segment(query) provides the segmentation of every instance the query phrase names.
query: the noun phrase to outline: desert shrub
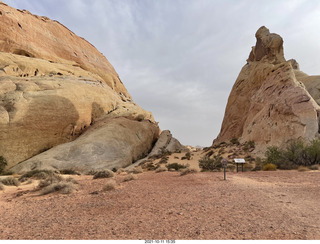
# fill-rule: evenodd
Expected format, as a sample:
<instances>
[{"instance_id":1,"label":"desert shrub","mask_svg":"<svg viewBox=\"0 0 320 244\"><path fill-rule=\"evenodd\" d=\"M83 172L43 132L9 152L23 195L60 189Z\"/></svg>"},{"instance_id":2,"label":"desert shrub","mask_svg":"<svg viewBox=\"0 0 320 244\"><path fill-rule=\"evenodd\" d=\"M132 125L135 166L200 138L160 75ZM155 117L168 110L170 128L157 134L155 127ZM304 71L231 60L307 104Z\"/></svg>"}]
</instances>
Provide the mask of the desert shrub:
<instances>
[{"instance_id":1,"label":"desert shrub","mask_svg":"<svg viewBox=\"0 0 320 244\"><path fill-rule=\"evenodd\" d=\"M7 178L0 179L0 183L4 184L2 185L13 186L18 186L20 185L20 181L17 179L13 177L5 177Z\"/></svg>"},{"instance_id":2,"label":"desert shrub","mask_svg":"<svg viewBox=\"0 0 320 244\"><path fill-rule=\"evenodd\" d=\"M206 156L202 157L199 161L199 167L200 167L202 171L210 171L219 170L223 167L222 162L222 157L219 155L217 155L212 158Z\"/></svg>"},{"instance_id":3,"label":"desert shrub","mask_svg":"<svg viewBox=\"0 0 320 244\"><path fill-rule=\"evenodd\" d=\"M277 165L270 163L266 164L263 168L263 171L276 171L277 167Z\"/></svg>"},{"instance_id":4,"label":"desert shrub","mask_svg":"<svg viewBox=\"0 0 320 244\"><path fill-rule=\"evenodd\" d=\"M135 180L137 179L137 176L132 174L129 174L127 175L123 178L124 183L125 182Z\"/></svg>"},{"instance_id":5,"label":"desert shrub","mask_svg":"<svg viewBox=\"0 0 320 244\"><path fill-rule=\"evenodd\" d=\"M279 148L275 146L270 146L272 147L268 147L266 153L265 151L266 161L267 163L274 164L279 166L280 163L283 159L283 153Z\"/></svg>"},{"instance_id":6,"label":"desert shrub","mask_svg":"<svg viewBox=\"0 0 320 244\"><path fill-rule=\"evenodd\" d=\"M168 161L169 157L165 156L166 157L162 157L160 161L159 160L158 164L166 164Z\"/></svg>"},{"instance_id":7,"label":"desert shrub","mask_svg":"<svg viewBox=\"0 0 320 244\"><path fill-rule=\"evenodd\" d=\"M320 140L316 139L314 139L304 147L302 158L303 158L303 162L302 160L304 166L309 166L320 163Z\"/></svg>"},{"instance_id":8,"label":"desert shrub","mask_svg":"<svg viewBox=\"0 0 320 244\"><path fill-rule=\"evenodd\" d=\"M104 185L102 190L104 191L108 191L113 190L116 188L116 182L114 180L110 180Z\"/></svg>"},{"instance_id":9,"label":"desert shrub","mask_svg":"<svg viewBox=\"0 0 320 244\"><path fill-rule=\"evenodd\" d=\"M143 173L143 170L141 166L137 166L135 167L131 170L128 172L131 173L136 174Z\"/></svg>"},{"instance_id":10,"label":"desert shrub","mask_svg":"<svg viewBox=\"0 0 320 244\"><path fill-rule=\"evenodd\" d=\"M69 194L73 192L76 188L76 186L71 182L62 181L60 182L55 182L47 186L42 189L40 195L45 195L50 193L57 192L64 194Z\"/></svg>"},{"instance_id":11,"label":"desert shrub","mask_svg":"<svg viewBox=\"0 0 320 244\"><path fill-rule=\"evenodd\" d=\"M126 172L127 171L123 168L119 168L116 173L119 174L124 173L122 172Z\"/></svg>"},{"instance_id":12,"label":"desert shrub","mask_svg":"<svg viewBox=\"0 0 320 244\"><path fill-rule=\"evenodd\" d=\"M105 170L99 171L94 174L93 179L106 178L110 178L114 176L114 172L110 170L106 169L108 170Z\"/></svg>"},{"instance_id":13,"label":"desert shrub","mask_svg":"<svg viewBox=\"0 0 320 244\"><path fill-rule=\"evenodd\" d=\"M197 173L199 172L199 170L194 168L187 167L187 168L181 170L181 171L180 175L183 176L188 174Z\"/></svg>"},{"instance_id":14,"label":"desert shrub","mask_svg":"<svg viewBox=\"0 0 320 244\"><path fill-rule=\"evenodd\" d=\"M168 171L168 168L160 166L161 167L158 167L155 171L155 173L158 173Z\"/></svg>"},{"instance_id":15,"label":"desert shrub","mask_svg":"<svg viewBox=\"0 0 320 244\"><path fill-rule=\"evenodd\" d=\"M4 171L4 170L7 165L7 163L6 159L2 156L0 156L0 176Z\"/></svg>"},{"instance_id":16,"label":"desert shrub","mask_svg":"<svg viewBox=\"0 0 320 244\"><path fill-rule=\"evenodd\" d=\"M178 170L182 169L186 168L186 166L178 163L170 163L172 164L167 164L166 167L170 172L171 169L175 169L173 170L180 171Z\"/></svg>"},{"instance_id":17,"label":"desert shrub","mask_svg":"<svg viewBox=\"0 0 320 244\"><path fill-rule=\"evenodd\" d=\"M191 158L191 154L192 153L188 152L185 154L186 155L182 157L181 160L186 160L184 159L190 160Z\"/></svg>"},{"instance_id":18,"label":"desert shrub","mask_svg":"<svg viewBox=\"0 0 320 244\"><path fill-rule=\"evenodd\" d=\"M4 186L0 181L0 191L4 190Z\"/></svg>"},{"instance_id":19,"label":"desert shrub","mask_svg":"<svg viewBox=\"0 0 320 244\"><path fill-rule=\"evenodd\" d=\"M284 154L284 161L288 161L292 163L294 165L301 165L303 161L304 148L304 144L302 140L296 140L290 142L284 151L283 156Z\"/></svg>"},{"instance_id":20,"label":"desert shrub","mask_svg":"<svg viewBox=\"0 0 320 244\"><path fill-rule=\"evenodd\" d=\"M308 169L313 170L319 170L319 165L312 165L308 167L310 168Z\"/></svg>"},{"instance_id":21,"label":"desert shrub","mask_svg":"<svg viewBox=\"0 0 320 244\"><path fill-rule=\"evenodd\" d=\"M74 169L62 169L61 171L60 169L60 174L73 175L82 175Z\"/></svg>"},{"instance_id":22,"label":"desert shrub","mask_svg":"<svg viewBox=\"0 0 320 244\"><path fill-rule=\"evenodd\" d=\"M232 145L239 145L240 143L238 139L239 138L235 138L235 137L231 139L230 142Z\"/></svg>"},{"instance_id":23,"label":"desert shrub","mask_svg":"<svg viewBox=\"0 0 320 244\"><path fill-rule=\"evenodd\" d=\"M300 172L310 171L310 169L308 167L304 166L299 166L297 170Z\"/></svg>"},{"instance_id":24,"label":"desert shrub","mask_svg":"<svg viewBox=\"0 0 320 244\"><path fill-rule=\"evenodd\" d=\"M38 179L44 179L48 177L49 176L53 175L57 175L57 173L53 171L49 170L32 170L22 175L19 179L19 181L23 182L29 179L29 178Z\"/></svg>"},{"instance_id":25,"label":"desert shrub","mask_svg":"<svg viewBox=\"0 0 320 244\"><path fill-rule=\"evenodd\" d=\"M51 174L53 175L47 175L47 177L41 180L40 181L38 185L38 188L43 188L55 183L57 183L62 181L65 179L61 176L56 174Z\"/></svg>"},{"instance_id":26,"label":"desert shrub","mask_svg":"<svg viewBox=\"0 0 320 244\"><path fill-rule=\"evenodd\" d=\"M48 174L46 178L41 180L40 181L38 185L36 190L41 190L40 195L45 195L54 192L58 192L64 194L68 194L73 192L76 188L77 181L71 177L69 177L65 178L55 173L51 174Z\"/></svg>"},{"instance_id":27,"label":"desert shrub","mask_svg":"<svg viewBox=\"0 0 320 244\"><path fill-rule=\"evenodd\" d=\"M247 141L244 145L243 151L244 150L245 151L249 151L250 149L254 149L255 147L255 142L251 140L249 141Z\"/></svg>"}]
</instances>

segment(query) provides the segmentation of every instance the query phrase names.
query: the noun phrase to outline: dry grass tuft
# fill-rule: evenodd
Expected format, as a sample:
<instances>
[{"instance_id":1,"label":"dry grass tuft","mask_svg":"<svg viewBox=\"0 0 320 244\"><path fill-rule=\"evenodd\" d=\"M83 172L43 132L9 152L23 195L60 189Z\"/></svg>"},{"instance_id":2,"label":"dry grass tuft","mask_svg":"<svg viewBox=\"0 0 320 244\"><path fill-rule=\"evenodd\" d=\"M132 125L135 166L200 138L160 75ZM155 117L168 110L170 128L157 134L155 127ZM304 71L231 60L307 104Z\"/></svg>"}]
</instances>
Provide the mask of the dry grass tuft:
<instances>
[{"instance_id":1,"label":"dry grass tuft","mask_svg":"<svg viewBox=\"0 0 320 244\"><path fill-rule=\"evenodd\" d=\"M15 179L17 178L11 177L8 177L1 179L0 182L1 183L4 185L11 186L19 186L20 184L19 180Z\"/></svg>"},{"instance_id":2,"label":"dry grass tuft","mask_svg":"<svg viewBox=\"0 0 320 244\"><path fill-rule=\"evenodd\" d=\"M310 170L308 167L303 166L299 166L298 169L299 172L311 171Z\"/></svg>"},{"instance_id":3,"label":"dry grass tuft","mask_svg":"<svg viewBox=\"0 0 320 244\"><path fill-rule=\"evenodd\" d=\"M188 168L190 167L183 169L182 168L180 175L183 176L188 174L197 173L199 172L199 170L194 168Z\"/></svg>"},{"instance_id":4,"label":"dry grass tuft","mask_svg":"<svg viewBox=\"0 0 320 244\"><path fill-rule=\"evenodd\" d=\"M40 195L44 195L55 192L59 192L63 194L69 194L73 192L76 188L75 184L71 183L73 182L62 181L60 182L56 182L49 185L42 189Z\"/></svg>"},{"instance_id":5,"label":"dry grass tuft","mask_svg":"<svg viewBox=\"0 0 320 244\"><path fill-rule=\"evenodd\" d=\"M102 190L104 191L108 191L113 190L116 188L116 182L113 180L108 181L105 185L104 185Z\"/></svg>"},{"instance_id":6,"label":"dry grass tuft","mask_svg":"<svg viewBox=\"0 0 320 244\"><path fill-rule=\"evenodd\" d=\"M4 186L0 181L0 191L4 190Z\"/></svg>"},{"instance_id":7,"label":"dry grass tuft","mask_svg":"<svg viewBox=\"0 0 320 244\"><path fill-rule=\"evenodd\" d=\"M277 167L275 164L269 163L270 164L266 164L263 168L263 171L276 171Z\"/></svg>"},{"instance_id":8,"label":"dry grass tuft","mask_svg":"<svg viewBox=\"0 0 320 244\"><path fill-rule=\"evenodd\" d=\"M155 170L155 173L158 173L168 171L168 168L160 166L160 167Z\"/></svg>"},{"instance_id":9,"label":"dry grass tuft","mask_svg":"<svg viewBox=\"0 0 320 244\"><path fill-rule=\"evenodd\" d=\"M138 178L137 176L132 174L129 174L125 176L123 180L125 182L135 180Z\"/></svg>"},{"instance_id":10,"label":"dry grass tuft","mask_svg":"<svg viewBox=\"0 0 320 244\"><path fill-rule=\"evenodd\" d=\"M94 174L93 179L106 178L110 178L114 177L114 172L108 169L100 171L99 171Z\"/></svg>"}]
</instances>

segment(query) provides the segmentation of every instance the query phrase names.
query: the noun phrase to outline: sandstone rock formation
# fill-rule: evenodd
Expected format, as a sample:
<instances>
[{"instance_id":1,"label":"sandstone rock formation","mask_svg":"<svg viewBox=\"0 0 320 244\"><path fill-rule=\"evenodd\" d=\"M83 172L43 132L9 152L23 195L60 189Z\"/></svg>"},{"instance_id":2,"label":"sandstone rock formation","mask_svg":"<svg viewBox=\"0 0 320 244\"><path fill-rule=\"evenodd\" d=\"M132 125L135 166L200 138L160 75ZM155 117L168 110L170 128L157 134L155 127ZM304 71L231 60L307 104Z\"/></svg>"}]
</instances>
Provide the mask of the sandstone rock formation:
<instances>
[{"instance_id":1,"label":"sandstone rock formation","mask_svg":"<svg viewBox=\"0 0 320 244\"><path fill-rule=\"evenodd\" d=\"M257 155L263 153L267 147L273 145L280 146L285 146L288 141L300 138L306 141L319 137L319 119L320 109L319 105L320 97L319 88L320 76L310 76L300 71L298 63L294 60L286 61L283 54L283 40L278 34L271 34L267 28L263 26L257 31L256 36L257 41L255 47L253 47L246 64L242 69L231 91L226 108L225 114L220 133L213 143L216 144L225 141L229 141L233 138L239 138L241 142L250 141L255 141Z\"/></svg>"},{"instance_id":2,"label":"sandstone rock formation","mask_svg":"<svg viewBox=\"0 0 320 244\"><path fill-rule=\"evenodd\" d=\"M88 148L87 152L94 157L95 149L99 143L88 144L90 140L94 141L94 137L90 136L88 128L100 121L106 121L102 124L100 141L104 140L103 147L108 152L113 145L127 145L128 150L121 151L126 154L118 157L124 160L119 164L124 165L149 153L159 134L159 129L151 113L144 110L134 102L109 61L89 43L76 35L58 22L47 18L33 15L27 11L15 10L0 1L0 148L0 155L6 158L9 168L44 151L61 144L73 141L85 132L85 138L76 141ZM114 158L113 153L108 160L105 153L95 162L100 164L104 160L104 167L114 167L116 161L111 162ZM73 161L71 155L60 157L66 159L65 163ZM60 146L58 151L64 153L68 151L68 146L62 150ZM81 154L83 158L87 158L84 148ZM48 164L55 166L56 159ZM129 139L136 133L136 140ZM125 118L126 122L120 121L119 117ZM45 160L44 164L48 162L48 157L44 156ZM118 150L114 155L121 154ZM117 138L113 135L118 132ZM102 167L96 164L95 168ZM71 148L76 148L73 143ZM110 147L105 144L111 143Z\"/></svg>"},{"instance_id":3,"label":"sandstone rock formation","mask_svg":"<svg viewBox=\"0 0 320 244\"><path fill-rule=\"evenodd\" d=\"M128 169L134 168L136 166L140 165L140 163L148 161L153 159L160 158L167 153L171 153L180 152L183 150L189 150L185 146L180 143L176 138L174 138L169 130L166 130L162 131L157 141L149 154L145 157L139 160L133 164L128 167Z\"/></svg>"},{"instance_id":4,"label":"sandstone rock formation","mask_svg":"<svg viewBox=\"0 0 320 244\"><path fill-rule=\"evenodd\" d=\"M157 125L146 120L141 122L121 117L119 118L109 118L101 121L88 129L85 133L75 140L71 142L59 145L13 167L12 170L17 173L30 171L36 169L56 170L57 169L74 169L81 172L87 172L91 170L100 170L105 168L114 169L123 168L131 164L140 158L145 156L147 152L151 150L154 142L157 138L158 129Z\"/></svg>"}]
</instances>

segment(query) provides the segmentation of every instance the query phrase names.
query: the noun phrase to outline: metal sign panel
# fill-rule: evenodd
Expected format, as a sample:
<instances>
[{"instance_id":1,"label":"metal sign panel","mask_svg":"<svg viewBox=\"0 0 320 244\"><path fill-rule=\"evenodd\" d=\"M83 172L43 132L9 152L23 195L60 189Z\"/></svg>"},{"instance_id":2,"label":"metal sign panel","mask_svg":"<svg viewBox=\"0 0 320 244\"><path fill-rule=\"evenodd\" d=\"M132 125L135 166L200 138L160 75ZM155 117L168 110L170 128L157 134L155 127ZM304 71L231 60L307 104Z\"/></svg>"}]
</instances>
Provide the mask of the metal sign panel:
<instances>
[{"instance_id":1,"label":"metal sign panel","mask_svg":"<svg viewBox=\"0 0 320 244\"><path fill-rule=\"evenodd\" d=\"M241 158L235 158L234 161L236 163L245 163L245 159Z\"/></svg>"}]
</instances>

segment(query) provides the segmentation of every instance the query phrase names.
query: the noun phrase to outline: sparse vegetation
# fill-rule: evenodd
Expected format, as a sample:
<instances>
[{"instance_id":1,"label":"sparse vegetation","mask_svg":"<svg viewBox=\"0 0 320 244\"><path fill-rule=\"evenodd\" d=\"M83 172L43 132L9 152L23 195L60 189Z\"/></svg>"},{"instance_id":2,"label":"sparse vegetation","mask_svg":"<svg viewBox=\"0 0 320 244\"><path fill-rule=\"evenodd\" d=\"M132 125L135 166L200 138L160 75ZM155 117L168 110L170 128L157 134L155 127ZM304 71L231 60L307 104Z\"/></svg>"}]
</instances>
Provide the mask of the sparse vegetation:
<instances>
[{"instance_id":1,"label":"sparse vegetation","mask_svg":"<svg viewBox=\"0 0 320 244\"><path fill-rule=\"evenodd\" d=\"M277 165L270 163L268 164L267 164L263 167L263 171L276 171L277 167Z\"/></svg>"},{"instance_id":2,"label":"sparse vegetation","mask_svg":"<svg viewBox=\"0 0 320 244\"><path fill-rule=\"evenodd\" d=\"M304 166L299 166L298 169L299 172L311 171L310 170L308 167Z\"/></svg>"},{"instance_id":3,"label":"sparse vegetation","mask_svg":"<svg viewBox=\"0 0 320 244\"><path fill-rule=\"evenodd\" d=\"M206 156L202 157L199 161L199 167L200 167L202 171L221 171L219 170L223 167L222 163L222 159L221 155L216 155L212 158Z\"/></svg>"},{"instance_id":4,"label":"sparse vegetation","mask_svg":"<svg viewBox=\"0 0 320 244\"><path fill-rule=\"evenodd\" d=\"M181 160L186 160L184 159L189 160L191 159L191 154L192 153L188 152L185 154L186 155L182 157Z\"/></svg>"},{"instance_id":5,"label":"sparse vegetation","mask_svg":"<svg viewBox=\"0 0 320 244\"><path fill-rule=\"evenodd\" d=\"M162 166L158 167L155 171L155 173L158 173L168 171L168 168Z\"/></svg>"},{"instance_id":6,"label":"sparse vegetation","mask_svg":"<svg viewBox=\"0 0 320 244\"><path fill-rule=\"evenodd\" d=\"M73 175L82 175L74 169L62 169L61 171L60 169L60 174Z\"/></svg>"},{"instance_id":7,"label":"sparse vegetation","mask_svg":"<svg viewBox=\"0 0 320 244\"><path fill-rule=\"evenodd\" d=\"M234 138L231 139L230 142L232 145L239 145L240 144L239 139L234 137Z\"/></svg>"},{"instance_id":8,"label":"sparse vegetation","mask_svg":"<svg viewBox=\"0 0 320 244\"><path fill-rule=\"evenodd\" d=\"M281 149L277 147L273 146L268 148L265 154L267 163L272 163L276 165L280 169L296 169L300 166L309 166L314 165L320 163L320 140L316 139L306 144L300 140L290 142L285 149Z\"/></svg>"},{"instance_id":9,"label":"sparse vegetation","mask_svg":"<svg viewBox=\"0 0 320 244\"><path fill-rule=\"evenodd\" d=\"M137 179L137 176L132 174L129 174L127 175L123 178L124 183L125 182L135 180Z\"/></svg>"},{"instance_id":10,"label":"sparse vegetation","mask_svg":"<svg viewBox=\"0 0 320 244\"><path fill-rule=\"evenodd\" d=\"M13 177L5 177L7 178L0 179L0 183L4 184L2 185L13 186L18 186L20 185L20 181L17 179Z\"/></svg>"},{"instance_id":11,"label":"sparse vegetation","mask_svg":"<svg viewBox=\"0 0 320 244\"><path fill-rule=\"evenodd\" d=\"M41 180L39 179L45 179L49 177L50 176L57 175L57 173L53 171L49 170L32 170L22 175L19 179L20 182L24 182L30 178Z\"/></svg>"},{"instance_id":12,"label":"sparse vegetation","mask_svg":"<svg viewBox=\"0 0 320 244\"><path fill-rule=\"evenodd\" d=\"M51 174L48 174L46 178L41 180L38 185L37 190L41 190L40 195L45 195L50 193L57 192L64 194L69 194L73 192L77 187L76 188L77 181L71 177L69 177L65 178L55 173Z\"/></svg>"},{"instance_id":13,"label":"sparse vegetation","mask_svg":"<svg viewBox=\"0 0 320 244\"><path fill-rule=\"evenodd\" d=\"M62 181L60 182L55 182L43 188L40 194L40 195L44 195L55 192L59 192L63 194L69 194L73 192L76 188L74 184L72 182Z\"/></svg>"},{"instance_id":14,"label":"sparse vegetation","mask_svg":"<svg viewBox=\"0 0 320 244\"><path fill-rule=\"evenodd\" d=\"M319 165L312 165L308 167L310 168L308 169L313 170L319 170Z\"/></svg>"},{"instance_id":15,"label":"sparse vegetation","mask_svg":"<svg viewBox=\"0 0 320 244\"><path fill-rule=\"evenodd\" d=\"M102 190L105 191L110 191L115 189L116 187L116 181L112 180L110 180L104 185Z\"/></svg>"},{"instance_id":16,"label":"sparse vegetation","mask_svg":"<svg viewBox=\"0 0 320 244\"><path fill-rule=\"evenodd\" d=\"M187 168L181 170L181 171L180 175L183 176L188 174L197 173L199 172L199 170L194 168L187 167Z\"/></svg>"},{"instance_id":17,"label":"sparse vegetation","mask_svg":"<svg viewBox=\"0 0 320 244\"><path fill-rule=\"evenodd\" d=\"M187 167L188 166L182 165L184 164L174 163L170 163L172 164L167 164L166 167L169 171L172 169L176 170L174 171L180 171L178 170L183 169Z\"/></svg>"},{"instance_id":18,"label":"sparse vegetation","mask_svg":"<svg viewBox=\"0 0 320 244\"><path fill-rule=\"evenodd\" d=\"M143 170L141 166L137 166L135 167L129 171L129 173L138 174L143 173Z\"/></svg>"},{"instance_id":19,"label":"sparse vegetation","mask_svg":"<svg viewBox=\"0 0 320 244\"><path fill-rule=\"evenodd\" d=\"M114 176L114 172L110 170L106 169L108 170L105 170L99 171L94 174L93 179L106 178L110 178Z\"/></svg>"}]
</instances>

